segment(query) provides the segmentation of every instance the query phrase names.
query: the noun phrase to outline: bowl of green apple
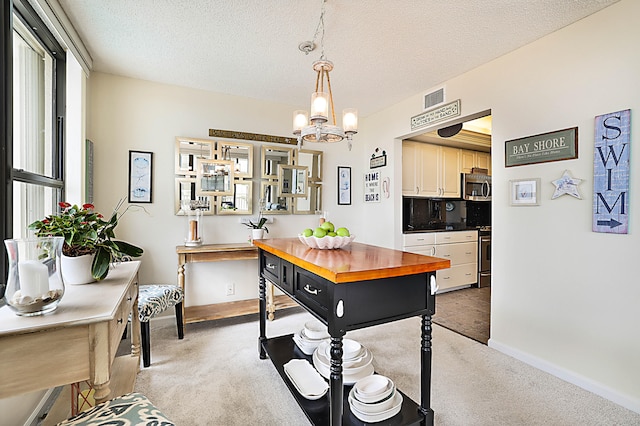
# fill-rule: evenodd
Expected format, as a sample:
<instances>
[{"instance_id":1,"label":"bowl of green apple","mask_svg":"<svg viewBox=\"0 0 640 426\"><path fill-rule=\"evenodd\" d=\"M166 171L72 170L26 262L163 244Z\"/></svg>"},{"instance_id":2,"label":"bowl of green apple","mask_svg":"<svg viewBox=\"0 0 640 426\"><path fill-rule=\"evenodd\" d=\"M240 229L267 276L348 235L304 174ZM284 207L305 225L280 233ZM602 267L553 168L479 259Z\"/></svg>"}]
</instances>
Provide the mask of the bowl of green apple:
<instances>
[{"instance_id":1,"label":"bowl of green apple","mask_svg":"<svg viewBox=\"0 0 640 426\"><path fill-rule=\"evenodd\" d=\"M351 235L348 229L344 227L335 228L335 227L330 221L326 221L318 227L314 229L308 228L302 231L302 233L298 235L299 240L304 244L311 248L318 249L339 249L344 247L350 243L355 239L355 235Z\"/></svg>"}]
</instances>

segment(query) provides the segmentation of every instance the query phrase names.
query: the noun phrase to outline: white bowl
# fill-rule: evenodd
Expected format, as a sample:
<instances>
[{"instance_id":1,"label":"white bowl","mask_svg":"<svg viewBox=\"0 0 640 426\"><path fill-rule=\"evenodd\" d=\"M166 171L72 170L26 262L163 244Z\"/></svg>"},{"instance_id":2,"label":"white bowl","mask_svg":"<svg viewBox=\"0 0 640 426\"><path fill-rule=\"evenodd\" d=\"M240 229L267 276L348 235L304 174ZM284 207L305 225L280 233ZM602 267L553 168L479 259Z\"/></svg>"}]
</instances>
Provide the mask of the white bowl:
<instances>
[{"instance_id":1,"label":"white bowl","mask_svg":"<svg viewBox=\"0 0 640 426\"><path fill-rule=\"evenodd\" d=\"M317 321L309 321L304 324L304 334L307 338L317 340L321 340L330 337L325 325Z\"/></svg>"},{"instance_id":2,"label":"white bowl","mask_svg":"<svg viewBox=\"0 0 640 426\"><path fill-rule=\"evenodd\" d=\"M362 355L364 349L360 343L354 340L350 339L343 339L343 353L342 358L343 362L351 360ZM329 342L325 348L325 356L329 359L331 359L331 346Z\"/></svg>"},{"instance_id":3,"label":"white bowl","mask_svg":"<svg viewBox=\"0 0 640 426\"><path fill-rule=\"evenodd\" d=\"M391 381L386 376L375 374L377 375L370 376L355 384L354 389L358 395L374 397L384 394L388 388Z\"/></svg>"},{"instance_id":4,"label":"white bowl","mask_svg":"<svg viewBox=\"0 0 640 426\"><path fill-rule=\"evenodd\" d=\"M352 404L353 400L350 395L348 399L351 411L355 417L362 421L366 423L373 423L382 421L390 418L394 416L400 412L402 407L403 398L401 392L395 392L392 398L392 407L384 411L373 413L366 413L360 410Z\"/></svg>"},{"instance_id":5,"label":"white bowl","mask_svg":"<svg viewBox=\"0 0 640 426\"><path fill-rule=\"evenodd\" d=\"M395 387L391 387L391 393L381 400L369 403L362 402L358 400L357 396L354 391L354 388L350 391L348 400L351 406L364 413L371 414L375 414L383 412L390 409L394 406L395 398Z\"/></svg>"},{"instance_id":6,"label":"white bowl","mask_svg":"<svg viewBox=\"0 0 640 426\"><path fill-rule=\"evenodd\" d=\"M298 237L301 242L309 247L316 249L338 249L344 247L350 243L355 239L355 235L351 235L347 237L334 236L336 237L327 236L320 238L314 236L306 237L302 235L298 235Z\"/></svg>"}]
</instances>

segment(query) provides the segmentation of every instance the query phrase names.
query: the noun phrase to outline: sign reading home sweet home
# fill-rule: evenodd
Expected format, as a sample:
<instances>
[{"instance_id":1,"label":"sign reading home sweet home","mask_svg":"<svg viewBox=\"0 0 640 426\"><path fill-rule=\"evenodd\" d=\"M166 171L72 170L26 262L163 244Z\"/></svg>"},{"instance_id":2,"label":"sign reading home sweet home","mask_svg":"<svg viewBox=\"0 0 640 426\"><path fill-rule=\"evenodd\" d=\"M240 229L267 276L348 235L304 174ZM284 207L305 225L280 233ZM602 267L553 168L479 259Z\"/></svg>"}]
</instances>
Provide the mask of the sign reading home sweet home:
<instances>
[{"instance_id":1,"label":"sign reading home sweet home","mask_svg":"<svg viewBox=\"0 0 640 426\"><path fill-rule=\"evenodd\" d=\"M592 228L593 232L628 234L629 204L630 141L630 109L595 117L594 183L593 188L593 221Z\"/></svg>"},{"instance_id":2,"label":"sign reading home sweet home","mask_svg":"<svg viewBox=\"0 0 640 426\"><path fill-rule=\"evenodd\" d=\"M573 159L578 157L578 128L574 127L553 132L536 135L508 141L505 142L505 167L517 166L531 164Z\"/></svg>"}]
</instances>

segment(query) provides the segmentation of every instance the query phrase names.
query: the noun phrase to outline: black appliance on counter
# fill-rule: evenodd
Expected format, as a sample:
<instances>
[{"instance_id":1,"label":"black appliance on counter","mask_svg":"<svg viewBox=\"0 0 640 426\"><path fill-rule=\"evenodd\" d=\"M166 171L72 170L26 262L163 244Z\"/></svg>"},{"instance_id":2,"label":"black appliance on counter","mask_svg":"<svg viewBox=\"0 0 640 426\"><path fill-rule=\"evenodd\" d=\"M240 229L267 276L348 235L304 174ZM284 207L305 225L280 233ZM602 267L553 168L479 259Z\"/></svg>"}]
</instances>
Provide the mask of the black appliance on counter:
<instances>
[{"instance_id":1,"label":"black appliance on counter","mask_svg":"<svg viewBox=\"0 0 640 426\"><path fill-rule=\"evenodd\" d=\"M479 237L478 244L478 286L479 288L491 286L491 227L487 226L479 229L478 232Z\"/></svg>"},{"instance_id":2,"label":"black appliance on counter","mask_svg":"<svg viewBox=\"0 0 640 426\"><path fill-rule=\"evenodd\" d=\"M491 203L486 202L482 201L466 201L466 223L468 227L477 227L477 228L489 226L491 225Z\"/></svg>"}]
</instances>

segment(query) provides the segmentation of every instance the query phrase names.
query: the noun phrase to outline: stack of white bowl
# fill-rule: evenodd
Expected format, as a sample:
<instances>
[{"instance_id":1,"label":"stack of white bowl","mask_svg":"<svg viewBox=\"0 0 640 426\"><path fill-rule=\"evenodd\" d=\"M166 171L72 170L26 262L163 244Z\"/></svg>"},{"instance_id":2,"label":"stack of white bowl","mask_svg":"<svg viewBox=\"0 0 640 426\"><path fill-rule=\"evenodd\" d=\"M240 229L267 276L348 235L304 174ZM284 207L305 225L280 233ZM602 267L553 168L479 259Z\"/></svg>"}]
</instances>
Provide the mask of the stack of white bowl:
<instances>
[{"instance_id":1,"label":"stack of white bowl","mask_svg":"<svg viewBox=\"0 0 640 426\"><path fill-rule=\"evenodd\" d=\"M349 339L343 339L343 356L342 360L343 376L343 385L349 385L354 384L359 380L374 373L373 360L373 354L365 347L355 340ZM329 379L330 375L331 356L330 351L330 341L324 340L319 344L317 348L313 353L313 364L317 371L324 377Z\"/></svg>"},{"instance_id":2,"label":"stack of white bowl","mask_svg":"<svg viewBox=\"0 0 640 426\"><path fill-rule=\"evenodd\" d=\"M392 417L401 411L401 408L403 399L401 393L397 392L393 381L386 377L381 375L374 374L357 381L354 385L349 394L348 399L351 411L358 419L366 423L372 423L382 421Z\"/></svg>"},{"instance_id":3,"label":"stack of white bowl","mask_svg":"<svg viewBox=\"0 0 640 426\"><path fill-rule=\"evenodd\" d=\"M303 353L307 355L312 355L320 343L325 339L329 338L330 336L325 325L317 321L309 321L304 324L304 328L298 332L294 333L293 340Z\"/></svg>"}]
</instances>

